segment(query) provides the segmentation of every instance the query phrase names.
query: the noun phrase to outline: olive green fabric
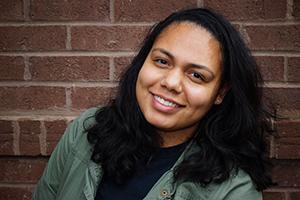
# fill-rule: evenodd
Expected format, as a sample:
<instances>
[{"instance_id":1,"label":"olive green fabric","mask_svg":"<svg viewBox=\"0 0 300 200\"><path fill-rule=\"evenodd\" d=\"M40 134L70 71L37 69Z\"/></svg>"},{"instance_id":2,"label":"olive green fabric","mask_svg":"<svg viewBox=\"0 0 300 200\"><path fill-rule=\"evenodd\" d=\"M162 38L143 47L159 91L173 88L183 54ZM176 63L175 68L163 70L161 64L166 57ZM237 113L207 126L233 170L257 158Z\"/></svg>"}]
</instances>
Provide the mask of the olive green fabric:
<instances>
[{"instance_id":1,"label":"olive green fabric","mask_svg":"<svg viewBox=\"0 0 300 200\"><path fill-rule=\"evenodd\" d=\"M102 173L101 166L91 161L92 146L88 142L86 138L85 127L88 127L95 123L93 116L98 108L91 108L85 112L70 124L50 157L48 164L37 186L33 195L33 200L94 200L97 189L102 177ZM246 173L241 170L237 174L233 175L226 181L221 184L211 184L206 187L202 187L198 184L187 182L173 184L173 168L181 162L183 156L197 150L197 146L191 142L183 153L173 167L169 170L160 178L143 200L168 200L166 199L178 200L261 200L262 196L260 192L256 191L250 178Z\"/></svg>"}]
</instances>

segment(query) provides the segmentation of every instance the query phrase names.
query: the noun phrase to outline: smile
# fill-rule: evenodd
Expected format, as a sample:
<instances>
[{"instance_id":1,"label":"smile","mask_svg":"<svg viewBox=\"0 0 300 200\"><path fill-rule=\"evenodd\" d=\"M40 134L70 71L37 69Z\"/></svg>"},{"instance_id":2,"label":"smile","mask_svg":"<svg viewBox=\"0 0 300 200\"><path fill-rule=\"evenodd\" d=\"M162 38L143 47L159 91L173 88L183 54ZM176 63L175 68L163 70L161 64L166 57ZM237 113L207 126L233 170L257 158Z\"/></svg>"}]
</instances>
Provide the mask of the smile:
<instances>
[{"instance_id":1,"label":"smile","mask_svg":"<svg viewBox=\"0 0 300 200\"><path fill-rule=\"evenodd\" d=\"M156 100L163 105L169 107L174 107L172 108L177 107L179 106L177 104L164 99L163 98L156 95L154 95L155 100Z\"/></svg>"}]
</instances>

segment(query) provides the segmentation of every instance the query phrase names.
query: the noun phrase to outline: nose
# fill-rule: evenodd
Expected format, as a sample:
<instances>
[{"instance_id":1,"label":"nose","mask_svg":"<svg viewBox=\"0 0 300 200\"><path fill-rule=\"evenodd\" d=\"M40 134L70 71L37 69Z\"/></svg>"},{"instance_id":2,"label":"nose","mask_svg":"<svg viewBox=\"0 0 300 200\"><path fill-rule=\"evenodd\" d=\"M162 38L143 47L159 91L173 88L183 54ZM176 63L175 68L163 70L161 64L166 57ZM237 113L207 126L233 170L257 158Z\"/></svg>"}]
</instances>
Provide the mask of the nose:
<instances>
[{"instance_id":1,"label":"nose","mask_svg":"<svg viewBox=\"0 0 300 200\"><path fill-rule=\"evenodd\" d=\"M161 81L161 85L170 91L177 93L183 92L182 91L182 71L181 73L180 69L171 69L173 70L169 70L162 79Z\"/></svg>"}]
</instances>

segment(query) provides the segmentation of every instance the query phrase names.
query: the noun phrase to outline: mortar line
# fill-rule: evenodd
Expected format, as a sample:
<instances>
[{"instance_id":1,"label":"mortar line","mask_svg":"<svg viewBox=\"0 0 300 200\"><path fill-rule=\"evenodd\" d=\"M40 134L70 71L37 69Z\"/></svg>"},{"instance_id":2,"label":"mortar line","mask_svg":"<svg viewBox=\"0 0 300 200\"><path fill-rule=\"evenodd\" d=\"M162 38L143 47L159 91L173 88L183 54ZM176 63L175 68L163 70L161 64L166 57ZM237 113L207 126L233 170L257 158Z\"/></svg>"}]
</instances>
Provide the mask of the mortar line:
<instances>
[{"instance_id":1,"label":"mortar line","mask_svg":"<svg viewBox=\"0 0 300 200\"><path fill-rule=\"evenodd\" d=\"M110 14L109 12L110 16L109 15L110 19L111 23L115 23L115 1L114 0L110 0Z\"/></svg>"},{"instance_id":2,"label":"mortar line","mask_svg":"<svg viewBox=\"0 0 300 200\"><path fill-rule=\"evenodd\" d=\"M47 22L43 21L28 21L24 22L0 22L0 27L5 27L10 26L19 27L24 26L28 27L43 26L88 26L103 26L107 27L124 26L128 27L137 26L149 26L149 27L153 26L156 22L119 22L115 23L107 22L100 22L94 21L96 22L88 21L69 21L71 22L66 21L62 22L63 21L51 21Z\"/></svg>"},{"instance_id":3,"label":"mortar line","mask_svg":"<svg viewBox=\"0 0 300 200\"><path fill-rule=\"evenodd\" d=\"M24 72L23 77L25 81L28 81L32 79L32 76L30 70L30 66L29 57L27 56L22 57L24 58Z\"/></svg>"},{"instance_id":4,"label":"mortar line","mask_svg":"<svg viewBox=\"0 0 300 200\"><path fill-rule=\"evenodd\" d=\"M46 155L47 144L46 139L47 139L46 136L47 138L46 128L44 122L45 121L40 121L40 132L41 130L39 137L40 147L40 151L42 155Z\"/></svg>"},{"instance_id":5,"label":"mortar line","mask_svg":"<svg viewBox=\"0 0 300 200\"><path fill-rule=\"evenodd\" d=\"M287 9L286 18L290 20L294 19L294 18L292 14L293 13L293 9L294 1L292 0L287 0Z\"/></svg>"},{"instance_id":6,"label":"mortar line","mask_svg":"<svg viewBox=\"0 0 300 200\"><path fill-rule=\"evenodd\" d=\"M71 50L72 49L71 38L71 28L72 27L68 26L66 28L67 33L66 42L66 48L67 50Z\"/></svg>"},{"instance_id":7,"label":"mortar line","mask_svg":"<svg viewBox=\"0 0 300 200\"><path fill-rule=\"evenodd\" d=\"M284 73L284 81L287 82L288 80L288 61L287 57L284 57L284 69L283 67Z\"/></svg>"},{"instance_id":8,"label":"mortar line","mask_svg":"<svg viewBox=\"0 0 300 200\"><path fill-rule=\"evenodd\" d=\"M66 56L98 56L113 57L117 57L132 56L136 54L136 52L130 51L121 51L117 52L101 51L103 52L95 51L50 51L40 52L34 51L30 52L20 51L15 51L13 52L0 52L0 56L38 56L42 57L55 56L59 57ZM299 55L300 57L300 52Z\"/></svg>"},{"instance_id":9,"label":"mortar line","mask_svg":"<svg viewBox=\"0 0 300 200\"><path fill-rule=\"evenodd\" d=\"M111 57L109 59L109 80L114 81L115 79L115 66L114 59L115 58Z\"/></svg>"},{"instance_id":10,"label":"mortar line","mask_svg":"<svg viewBox=\"0 0 300 200\"><path fill-rule=\"evenodd\" d=\"M202 0L197 0L197 7L204 7L204 1Z\"/></svg>"},{"instance_id":11,"label":"mortar line","mask_svg":"<svg viewBox=\"0 0 300 200\"><path fill-rule=\"evenodd\" d=\"M31 20L30 17L30 5L31 7L30 2L30 0L23 0L23 13L25 21L28 22Z\"/></svg>"},{"instance_id":12,"label":"mortar line","mask_svg":"<svg viewBox=\"0 0 300 200\"><path fill-rule=\"evenodd\" d=\"M66 95L66 109L69 111L73 110L72 109L72 96L71 98L72 92L72 88L70 87L66 87L65 91Z\"/></svg>"},{"instance_id":13,"label":"mortar line","mask_svg":"<svg viewBox=\"0 0 300 200\"><path fill-rule=\"evenodd\" d=\"M116 81L100 81L80 82L64 82L56 81L58 82L52 81L33 81L35 82L28 81L24 81L20 82L16 81L3 81L1 82L0 83L0 87L28 87L32 86L33 87L37 86L38 87L61 87L65 88L70 87L82 87L86 88L91 87L108 87L108 88L112 87L116 87L118 84L118 82Z\"/></svg>"},{"instance_id":14,"label":"mortar line","mask_svg":"<svg viewBox=\"0 0 300 200\"><path fill-rule=\"evenodd\" d=\"M13 138L13 151L15 155L20 155L20 127L18 122L17 121L13 121L12 123L13 127L13 133L14 131Z\"/></svg>"}]
</instances>

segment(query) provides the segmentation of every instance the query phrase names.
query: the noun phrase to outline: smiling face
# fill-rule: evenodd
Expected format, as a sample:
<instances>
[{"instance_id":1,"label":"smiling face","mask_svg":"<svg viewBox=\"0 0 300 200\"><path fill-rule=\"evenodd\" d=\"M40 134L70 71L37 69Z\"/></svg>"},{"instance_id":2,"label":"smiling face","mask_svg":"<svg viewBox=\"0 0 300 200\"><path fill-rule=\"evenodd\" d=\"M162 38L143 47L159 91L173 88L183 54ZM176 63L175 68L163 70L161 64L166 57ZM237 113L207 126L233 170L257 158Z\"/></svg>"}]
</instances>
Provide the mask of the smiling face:
<instances>
[{"instance_id":1,"label":"smiling face","mask_svg":"<svg viewBox=\"0 0 300 200\"><path fill-rule=\"evenodd\" d=\"M206 29L192 23L185 22L171 24L158 36L139 73L136 85L136 95L139 106L147 121L157 128L163 139L163 146L172 146L183 142L193 135L197 124L214 104L218 104L222 102L222 96L219 92L219 88L221 75L221 53L219 43Z\"/></svg>"}]
</instances>

